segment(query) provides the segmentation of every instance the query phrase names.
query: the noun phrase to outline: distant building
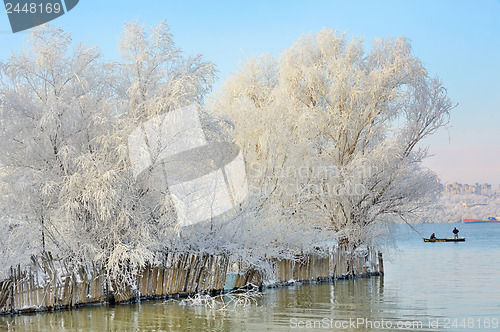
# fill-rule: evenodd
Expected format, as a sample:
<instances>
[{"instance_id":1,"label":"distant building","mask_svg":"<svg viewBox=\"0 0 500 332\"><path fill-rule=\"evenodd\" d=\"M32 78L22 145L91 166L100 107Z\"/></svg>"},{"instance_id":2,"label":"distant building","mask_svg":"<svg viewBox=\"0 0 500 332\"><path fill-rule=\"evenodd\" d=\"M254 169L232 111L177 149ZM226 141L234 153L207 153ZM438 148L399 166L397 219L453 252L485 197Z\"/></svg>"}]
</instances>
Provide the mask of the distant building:
<instances>
[{"instance_id":1,"label":"distant building","mask_svg":"<svg viewBox=\"0 0 500 332\"><path fill-rule=\"evenodd\" d=\"M453 182L453 183L442 186L442 191L446 193L454 194L467 193L472 193L480 195L480 194L484 195L492 193L492 186L487 183L480 184L476 183L472 185L466 184L462 184L457 182ZM500 190L500 184L499 186L499 192Z\"/></svg>"}]
</instances>

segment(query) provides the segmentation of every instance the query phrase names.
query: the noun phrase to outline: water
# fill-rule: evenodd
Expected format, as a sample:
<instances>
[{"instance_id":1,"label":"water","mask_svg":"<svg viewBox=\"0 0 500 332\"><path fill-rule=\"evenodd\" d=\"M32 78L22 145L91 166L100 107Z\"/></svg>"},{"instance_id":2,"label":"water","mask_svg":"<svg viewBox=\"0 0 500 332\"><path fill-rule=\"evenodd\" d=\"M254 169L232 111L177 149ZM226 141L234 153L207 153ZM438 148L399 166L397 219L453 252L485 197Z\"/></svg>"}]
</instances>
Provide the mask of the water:
<instances>
[{"instance_id":1,"label":"water","mask_svg":"<svg viewBox=\"0 0 500 332\"><path fill-rule=\"evenodd\" d=\"M27 331L310 331L477 331L500 330L497 323L500 318L500 224L427 224L415 226L426 238L434 231L438 237L452 237L451 229L456 226L467 240L462 243L424 243L418 235L406 225L399 226L396 236L399 248L398 253L386 254L392 260L385 262L386 276L365 279L345 280L327 283L267 289L256 305L244 308L231 306L226 310L216 310L205 307L182 306L175 302L154 301L131 305L102 306L82 308L77 310L6 317L0 317L0 330Z\"/></svg>"}]
</instances>

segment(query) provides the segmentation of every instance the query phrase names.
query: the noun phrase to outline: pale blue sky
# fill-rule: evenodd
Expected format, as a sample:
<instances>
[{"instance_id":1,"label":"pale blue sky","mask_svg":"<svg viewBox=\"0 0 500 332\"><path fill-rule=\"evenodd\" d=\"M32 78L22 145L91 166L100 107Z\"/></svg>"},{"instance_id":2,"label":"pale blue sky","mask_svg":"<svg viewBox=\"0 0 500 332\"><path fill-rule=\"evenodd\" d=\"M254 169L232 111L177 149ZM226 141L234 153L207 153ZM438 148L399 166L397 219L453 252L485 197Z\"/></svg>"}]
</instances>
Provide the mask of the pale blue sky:
<instances>
[{"instance_id":1,"label":"pale blue sky","mask_svg":"<svg viewBox=\"0 0 500 332\"><path fill-rule=\"evenodd\" d=\"M368 42L377 37L405 35L411 39L414 54L422 59L430 72L441 77L452 99L460 104L452 116L449 131L443 130L426 142L436 155L426 163L439 174L444 182L491 182L498 188L500 181L500 0L428 1L249 1L99 1L81 0L71 12L51 22L73 34L74 39L99 46L108 60L116 58L117 41L123 22L135 19L148 25L154 25L166 18L176 43L188 54L201 53L218 66L220 82L230 75L245 57L269 53L276 54L288 47L301 35L318 31L325 27L337 29L351 36L364 36ZM0 60L5 60L13 49L20 49L26 33L11 34L7 14L0 14Z\"/></svg>"}]
</instances>

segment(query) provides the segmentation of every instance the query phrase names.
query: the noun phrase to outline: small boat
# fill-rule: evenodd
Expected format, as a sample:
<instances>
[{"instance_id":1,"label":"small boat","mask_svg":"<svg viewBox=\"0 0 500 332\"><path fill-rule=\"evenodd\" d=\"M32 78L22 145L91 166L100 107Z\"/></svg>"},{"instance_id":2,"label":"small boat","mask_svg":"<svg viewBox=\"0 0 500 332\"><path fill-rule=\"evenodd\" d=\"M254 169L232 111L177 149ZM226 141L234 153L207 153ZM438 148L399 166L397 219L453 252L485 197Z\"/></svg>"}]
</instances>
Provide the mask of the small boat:
<instances>
[{"instance_id":1,"label":"small boat","mask_svg":"<svg viewBox=\"0 0 500 332\"><path fill-rule=\"evenodd\" d=\"M439 238L433 239L423 238L424 242L464 242L465 240L465 238L461 237L463 238Z\"/></svg>"}]
</instances>

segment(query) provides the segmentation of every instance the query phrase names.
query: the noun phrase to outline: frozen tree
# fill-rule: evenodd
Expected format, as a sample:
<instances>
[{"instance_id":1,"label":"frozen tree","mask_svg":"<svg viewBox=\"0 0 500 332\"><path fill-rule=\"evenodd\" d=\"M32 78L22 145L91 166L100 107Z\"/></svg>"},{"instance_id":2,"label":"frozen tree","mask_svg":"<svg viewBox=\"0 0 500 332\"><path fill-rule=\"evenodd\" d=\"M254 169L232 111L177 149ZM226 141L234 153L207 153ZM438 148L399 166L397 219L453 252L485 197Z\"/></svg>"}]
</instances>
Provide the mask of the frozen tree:
<instances>
[{"instance_id":1,"label":"frozen tree","mask_svg":"<svg viewBox=\"0 0 500 332\"><path fill-rule=\"evenodd\" d=\"M493 194L483 195L472 193L461 193L457 194L447 193L441 193L440 197L436 205L434 206L425 213L419 221L423 222L444 223L460 222L464 219L473 219L486 220L490 217L496 217L496 219L500 219L500 197L497 193Z\"/></svg>"},{"instance_id":2,"label":"frozen tree","mask_svg":"<svg viewBox=\"0 0 500 332\"><path fill-rule=\"evenodd\" d=\"M403 37L375 40L367 52L362 39L347 40L346 36L327 29L315 34L302 37L276 60L269 56L250 60L242 65L242 69L228 80L212 105L213 110L234 123L233 138L245 151L250 184L254 189L254 211L265 211L262 222L299 223L304 219L308 219L307 227L317 227L336 230L338 236L353 243L371 243L380 233L384 221L398 217L407 218L431 201L437 181L436 175L420 166L426 151L417 147L420 141L447 123L452 106L440 81L429 77L420 60L412 55L409 42Z\"/></svg>"},{"instance_id":3,"label":"frozen tree","mask_svg":"<svg viewBox=\"0 0 500 332\"><path fill-rule=\"evenodd\" d=\"M452 106L439 80L428 76L421 62L411 54L406 38L378 40L366 51L361 40L350 40L329 30L302 38L278 59L266 56L250 61L224 85L223 92L212 102L212 110L222 117L215 117L212 112L201 112L201 122L207 143L226 143L230 137L243 149L251 193L244 202L221 217L179 228L179 220L170 189L153 184L155 168L149 164L136 173L130 151L130 136L148 129L154 137L162 134L162 121L179 109L191 105L200 108L215 79L214 65L197 56L187 57L176 47L165 22L149 30L134 21L125 25L119 46L121 57L118 62L104 63L97 48L72 43L69 35L58 29L42 28L34 30L24 49L0 65L0 159L4 209L8 218L0 227L4 232L2 251L18 244L34 253L48 249L75 263L101 267L115 280L130 283L140 267L149 262L155 264L160 252L194 252L234 255L255 266L264 266L268 256L294 258L296 253L317 250L318 244L337 239L356 245L372 243L383 231L387 220L397 217L408 218L431 200L436 176L420 165L427 151L418 147L419 142L445 124ZM214 149L213 159L206 161L212 167L220 157ZM24 234L29 243L19 240ZM160 150L150 157L161 156ZM178 165L189 165L189 159ZM12 254L13 261L21 257Z\"/></svg>"},{"instance_id":4,"label":"frozen tree","mask_svg":"<svg viewBox=\"0 0 500 332\"><path fill-rule=\"evenodd\" d=\"M151 193L137 182L132 171L127 148L127 138L132 130L154 116L188 104L200 104L214 79L215 67L200 56L184 57L173 41L167 25L163 23L149 30L135 22L126 24L120 43L122 62L103 63L98 49L81 44L73 45L69 34L50 27L35 29L21 52L15 54L0 66L1 154L2 176L6 198L3 202L10 218L18 221L9 223L10 236L20 235L21 226L39 230L37 237L29 239L35 253L49 249L78 264L92 264L103 268L114 277L131 277L134 273L120 274L125 271L135 271L146 262L155 262L155 252L166 249L177 233L173 223L175 218L168 200Z\"/></svg>"},{"instance_id":5,"label":"frozen tree","mask_svg":"<svg viewBox=\"0 0 500 332\"><path fill-rule=\"evenodd\" d=\"M36 30L30 37L23 51L13 55L7 62L1 64L1 143L3 152L0 158L8 193L6 202L13 217L40 229L38 245L43 251L49 241L53 244L69 240L58 236L60 218L56 217L61 205L61 193L66 182L79 168L81 162L78 158L87 153L91 154L98 148L100 136L109 129L105 119L110 117L111 108L106 106L106 77L105 68L101 65L99 52L94 48L80 44L71 49L71 40L69 35L58 29L43 28Z\"/></svg>"}]
</instances>

